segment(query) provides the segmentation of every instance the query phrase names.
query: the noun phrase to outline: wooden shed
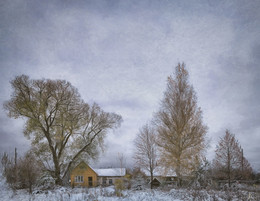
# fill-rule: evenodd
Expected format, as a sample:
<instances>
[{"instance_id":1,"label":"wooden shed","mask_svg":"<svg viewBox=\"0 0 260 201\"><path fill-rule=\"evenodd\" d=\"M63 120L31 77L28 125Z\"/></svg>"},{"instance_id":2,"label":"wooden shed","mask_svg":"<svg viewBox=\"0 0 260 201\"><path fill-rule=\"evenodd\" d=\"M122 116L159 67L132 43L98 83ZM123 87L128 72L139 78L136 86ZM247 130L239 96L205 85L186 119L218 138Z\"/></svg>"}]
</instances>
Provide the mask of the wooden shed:
<instances>
[{"instance_id":1,"label":"wooden shed","mask_svg":"<svg viewBox=\"0 0 260 201\"><path fill-rule=\"evenodd\" d=\"M157 178L154 178L153 180L148 183L150 184L154 187L158 187L162 184L161 183Z\"/></svg>"}]
</instances>

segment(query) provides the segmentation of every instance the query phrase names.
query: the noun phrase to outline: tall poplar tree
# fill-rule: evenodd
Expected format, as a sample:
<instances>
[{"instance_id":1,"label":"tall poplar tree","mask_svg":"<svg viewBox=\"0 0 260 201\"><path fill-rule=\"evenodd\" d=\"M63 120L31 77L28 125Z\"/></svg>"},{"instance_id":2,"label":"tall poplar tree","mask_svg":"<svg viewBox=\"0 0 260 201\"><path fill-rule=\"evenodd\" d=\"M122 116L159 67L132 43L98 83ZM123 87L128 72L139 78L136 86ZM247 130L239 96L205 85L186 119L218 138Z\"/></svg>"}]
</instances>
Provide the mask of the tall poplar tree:
<instances>
[{"instance_id":1,"label":"tall poplar tree","mask_svg":"<svg viewBox=\"0 0 260 201\"><path fill-rule=\"evenodd\" d=\"M192 85L188 82L189 75L184 63L180 64L176 67L174 76L169 76L168 78L166 91L164 93L164 97L161 103L160 111L156 115L158 134L158 142L160 153L160 163L166 170L174 169L178 178L178 185L181 185L181 182L183 175L189 175L196 165L195 163L199 163L206 145L205 138L207 128L202 121L202 111L197 105L197 97Z\"/></svg>"}]
</instances>

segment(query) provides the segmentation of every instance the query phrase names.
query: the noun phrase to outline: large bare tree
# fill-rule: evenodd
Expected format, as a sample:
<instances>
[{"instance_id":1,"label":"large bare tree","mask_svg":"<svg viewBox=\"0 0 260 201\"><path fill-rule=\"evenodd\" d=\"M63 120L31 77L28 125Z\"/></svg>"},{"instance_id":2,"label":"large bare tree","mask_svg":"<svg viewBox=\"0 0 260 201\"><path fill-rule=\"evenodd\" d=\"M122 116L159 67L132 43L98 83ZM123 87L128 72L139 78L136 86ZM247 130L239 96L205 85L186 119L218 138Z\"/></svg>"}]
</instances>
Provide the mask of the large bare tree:
<instances>
[{"instance_id":1,"label":"large bare tree","mask_svg":"<svg viewBox=\"0 0 260 201\"><path fill-rule=\"evenodd\" d=\"M226 130L225 135L224 137L220 138L220 140L216 148L215 154L215 158L213 162L215 172L216 172L215 176L219 178L225 179L229 180L228 181L229 186L231 186L231 181L236 178L237 179L246 179L252 173L252 169L249 163L243 154L243 151L237 139L236 139L234 134L231 134L229 130Z\"/></svg>"},{"instance_id":2,"label":"large bare tree","mask_svg":"<svg viewBox=\"0 0 260 201\"><path fill-rule=\"evenodd\" d=\"M157 165L157 160L158 156L157 155L157 151L156 138L155 131L152 127L147 124L140 129L134 142L135 148L135 153L134 158L137 164L142 168L149 172L151 179L151 188L153 187L152 184L154 172Z\"/></svg>"},{"instance_id":3,"label":"large bare tree","mask_svg":"<svg viewBox=\"0 0 260 201\"><path fill-rule=\"evenodd\" d=\"M26 119L26 125L24 131L25 136L30 138L35 152L41 158L44 163L46 168L54 178L57 184L62 184L62 180L68 173L74 163L82 158L87 159L97 157L99 151L103 144L104 137L109 129L115 128L120 125L122 119L120 115L104 112L96 103L89 105L82 100L76 88L72 86L69 82L62 80L51 80L47 79L35 80L31 80L27 75L22 75L16 77L11 83L13 90L11 99L4 104L4 108L8 111L9 116L15 118L22 118Z\"/></svg>"},{"instance_id":4,"label":"large bare tree","mask_svg":"<svg viewBox=\"0 0 260 201\"><path fill-rule=\"evenodd\" d=\"M160 163L165 167L166 171L170 169L174 169L178 178L178 184L180 186L183 174L187 175L197 166L193 163L198 163L202 155L206 145L205 138L207 128L202 121L202 111L197 105L197 97L192 85L188 82L189 75L184 63L182 64L179 63L176 68L174 77L168 77L167 87L164 93L164 97L161 103L161 108L155 117L157 121L158 135L158 142L160 153Z\"/></svg>"}]
</instances>

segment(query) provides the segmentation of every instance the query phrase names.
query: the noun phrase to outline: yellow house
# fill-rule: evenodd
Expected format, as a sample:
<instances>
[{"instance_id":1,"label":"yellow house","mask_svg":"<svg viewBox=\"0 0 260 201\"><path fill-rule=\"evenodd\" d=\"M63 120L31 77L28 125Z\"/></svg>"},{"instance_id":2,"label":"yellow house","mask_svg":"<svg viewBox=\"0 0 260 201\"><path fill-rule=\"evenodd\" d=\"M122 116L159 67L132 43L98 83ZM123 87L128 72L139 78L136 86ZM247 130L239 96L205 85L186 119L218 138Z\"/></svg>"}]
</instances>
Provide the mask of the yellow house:
<instances>
[{"instance_id":1,"label":"yellow house","mask_svg":"<svg viewBox=\"0 0 260 201\"><path fill-rule=\"evenodd\" d=\"M89 166L84 162L82 161L72 170L71 175L71 185L72 187L76 186L89 187L93 187L97 186L97 173Z\"/></svg>"},{"instance_id":2,"label":"yellow house","mask_svg":"<svg viewBox=\"0 0 260 201\"><path fill-rule=\"evenodd\" d=\"M72 170L70 175L71 181L71 186L74 187L78 186L87 187L95 187L98 185L106 186L111 185L113 185L116 180L116 179L124 177L126 174L126 169L124 168L119 168L99 169L94 169L92 168L83 161L82 161Z\"/></svg>"}]
</instances>

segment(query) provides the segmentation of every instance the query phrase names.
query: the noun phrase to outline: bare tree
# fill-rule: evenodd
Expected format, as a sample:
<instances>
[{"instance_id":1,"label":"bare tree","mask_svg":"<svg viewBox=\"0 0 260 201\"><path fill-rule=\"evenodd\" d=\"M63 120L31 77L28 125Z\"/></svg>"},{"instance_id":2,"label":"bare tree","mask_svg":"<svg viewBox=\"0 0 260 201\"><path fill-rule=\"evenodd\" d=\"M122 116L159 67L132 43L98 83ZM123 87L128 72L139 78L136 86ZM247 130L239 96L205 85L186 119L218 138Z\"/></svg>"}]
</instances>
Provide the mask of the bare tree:
<instances>
[{"instance_id":1,"label":"bare tree","mask_svg":"<svg viewBox=\"0 0 260 201\"><path fill-rule=\"evenodd\" d=\"M193 164L199 161L206 146L205 137L207 128L202 121L202 111L197 105L197 99L196 94L191 84L189 84L188 77L188 72L185 67L184 63L176 66L175 76L168 77L167 88L164 95L159 112L156 115L158 134L158 142L160 153L160 162L166 169L174 169L178 178L178 184L180 186L183 174L190 174L197 165Z\"/></svg>"},{"instance_id":2,"label":"bare tree","mask_svg":"<svg viewBox=\"0 0 260 201\"><path fill-rule=\"evenodd\" d=\"M18 178L20 185L21 188L28 188L30 194L31 193L32 193L33 186L37 183L38 178L40 177L42 172L42 168L41 164L37 161L33 153L29 152L27 152L25 156L19 160L18 165Z\"/></svg>"},{"instance_id":3,"label":"bare tree","mask_svg":"<svg viewBox=\"0 0 260 201\"><path fill-rule=\"evenodd\" d=\"M140 167L134 167L131 171L131 173L130 173L132 177L131 180L131 186L137 190L141 190L146 184L146 176L144 172L142 171Z\"/></svg>"},{"instance_id":4,"label":"bare tree","mask_svg":"<svg viewBox=\"0 0 260 201\"><path fill-rule=\"evenodd\" d=\"M137 164L141 167L149 172L151 179L151 189L153 188L152 184L154 172L157 165L157 150L156 139L155 130L152 128L147 124L141 128L134 142L135 148L135 153L134 158Z\"/></svg>"},{"instance_id":5,"label":"bare tree","mask_svg":"<svg viewBox=\"0 0 260 201\"><path fill-rule=\"evenodd\" d=\"M249 163L245 158L243 155L243 151L239 143L236 139L234 134L231 134L229 130L226 130L225 135L224 137L220 138L220 140L216 148L215 155L214 164L214 168L216 173L216 177L226 179L228 180L229 188L231 185L231 181L235 178L241 177L245 178L244 174L245 175L252 171L252 169Z\"/></svg>"},{"instance_id":6,"label":"bare tree","mask_svg":"<svg viewBox=\"0 0 260 201\"><path fill-rule=\"evenodd\" d=\"M17 153L15 148L15 156L14 158L10 157L7 153L4 153L2 157L3 173L6 179L6 181L13 190L19 189L28 188L30 193L32 193L32 186L36 184L37 180L41 175L42 167L40 163L36 160L33 154L29 150L26 154L26 155L17 160Z\"/></svg>"},{"instance_id":7,"label":"bare tree","mask_svg":"<svg viewBox=\"0 0 260 201\"><path fill-rule=\"evenodd\" d=\"M10 187L14 190L17 188L17 178L16 169L17 169L13 158L11 157L5 152L2 157L1 160L2 165L3 169L3 175L6 179L6 181Z\"/></svg>"},{"instance_id":8,"label":"bare tree","mask_svg":"<svg viewBox=\"0 0 260 201\"><path fill-rule=\"evenodd\" d=\"M239 165L240 167L238 172L239 172L238 174L240 179L245 179L243 180L249 179L251 178L253 174L253 170L248 160L245 158L244 153L244 152L241 146L239 148Z\"/></svg>"},{"instance_id":9,"label":"bare tree","mask_svg":"<svg viewBox=\"0 0 260 201\"><path fill-rule=\"evenodd\" d=\"M122 117L114 113L109 113L105 112L95 103L91 106L82 100L76 88L72 86L69 82L62 80L48 80L44 79L38 80L32 80L27 76L23 75L17 77L11 81L13 92L10 100L4 104L4 108L9 112L9 116L15 118L26 118L26 124L24 132L25 136L30 137L35 153L40 157L46 168L55 180L56 184L62 184L62 180L68 173L73 164L82 158L88 159L97 157L100 149L103 145L104 138L108 130L115 128L121 124Z\"/></svg>"},{"instance_id":10,"label":"bare tree","mask_svg":"<svg viewBox=\"0 0 260 201\"><path fill-rule=\"evenodd\" d=\"M124 166L125 164L124 165L125 161L125 158L123 153L118 153L118 158L120 169L120 173L122 176Z\"/></svg>"}]
</instances>

